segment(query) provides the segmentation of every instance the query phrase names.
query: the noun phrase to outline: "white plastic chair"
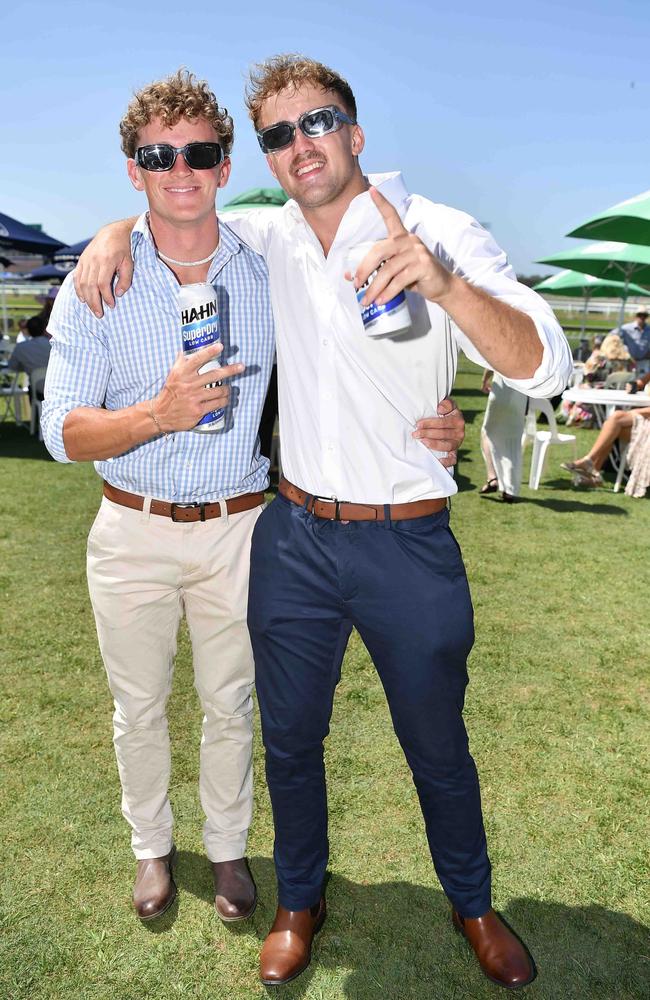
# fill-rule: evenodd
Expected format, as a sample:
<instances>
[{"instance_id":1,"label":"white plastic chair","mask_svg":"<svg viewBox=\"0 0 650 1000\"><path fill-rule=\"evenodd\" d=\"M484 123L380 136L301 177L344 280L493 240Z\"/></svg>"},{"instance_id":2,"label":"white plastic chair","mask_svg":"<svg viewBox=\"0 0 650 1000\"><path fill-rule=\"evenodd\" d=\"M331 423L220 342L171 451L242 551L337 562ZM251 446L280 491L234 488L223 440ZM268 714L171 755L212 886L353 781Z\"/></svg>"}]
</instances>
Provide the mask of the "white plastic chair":
<instances>
[{"instance_id":1,"label":"white plastic chair","mask_svg":"<svg viewBox=\"0 0 650 1000\"><path fill-rule=\"evenodd\" d=\"M529 398L529 405L522 442L522 448L528 440L532 440L533 446L529 482L529 488L538 490L547 451L551 444L573 444L574 458L577 458L576 439L575 435L558 432L556 421L552 406L548 399L537 399ZM537 429L537 412L543 413L548 421L548 429Z\"/></svg>"},{"instance_id":2,"label":"white plastic chair","mask_svg":"<svg viewBox=\"0 0 650 1000\"><path fill-rule=\"evenodd\" d=\"M0 401L5 405L0 418L1 423L9 416L13 405L14 418L17 425L21 425L25 423L22 412L23 402L29 391L27 387L23 385L24 378L22 373L18 372L5 371L3 374L4 383L0 387Z\"/></svg>"},{"instance_id":3,"label":"white plastic chair","mask_svg":"<svg viewBox=\"0 0 650 1000\"><path fill-rule=\"evenodd\" d=\"M47 370L45 366L32 370L30 377L30 400L31 404L30 427L30 434L33 436L38 428L38 436L39 442L43 440L41 428L41 419L42 401L37 398L37 387L44 382Z\"/></svg>"},{"instance_id":4,"label":"white plastic chair","mask_svg":"<svg viewBox=\"0 0 650 1000\"><path fill-rule=\"evenodd\" d=\"M574 361L572 373L569 379L568 388L579 386L584 381L585 375L585 367L583 363Z\"/></svg>"},{"instance_id":5,"label":"white plastic chair","mask_svg":"<svg viewBox=\"0 0 650 1000\"><path fill-rule=\"evenodd\" d=\"M618 493L622 484L623 479L625 475L627 467L627 460L628 442L620 445L619 456L619 466L613 492Z\"/></svg>"}]
</instances>

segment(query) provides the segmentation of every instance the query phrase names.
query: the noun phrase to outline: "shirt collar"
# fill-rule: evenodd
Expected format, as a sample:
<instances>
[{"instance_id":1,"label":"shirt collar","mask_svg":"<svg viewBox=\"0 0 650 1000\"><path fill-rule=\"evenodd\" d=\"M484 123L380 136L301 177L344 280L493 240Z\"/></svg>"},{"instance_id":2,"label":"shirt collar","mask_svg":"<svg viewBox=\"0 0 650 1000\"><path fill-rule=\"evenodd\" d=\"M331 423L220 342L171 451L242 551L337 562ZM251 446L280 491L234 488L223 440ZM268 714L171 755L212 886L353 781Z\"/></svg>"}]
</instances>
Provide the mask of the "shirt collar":
<instances>
[{"instance_id":1,"label":"shirt collar","mask_svg":"<svg viewBox=\"0 0 650 1000\"><path fill-rule=\"evenodd\" d=\"M134 262L140 254L147 263L162 263L159 259L156 251L148 220L148 213L144 212L138 218L131 233L131 252ZM217 253L211 262L207 280L210 281L241 248L245 245L227 224L219 219L219 245Z\"/></svg>"},{"instance_id":2,"label":"shirt collar","mask_svg":"<svg viewBox=\"0 0 650 1000\"><path fill-rule=\"evenodd\" d=\"M364 191L352 200L341 221L334 244L343 242L348 246L358 242L369 240L375 241L386 237L385 225L381 216L376 209L368 191ZM394 172L368 174L367 179L370 184L378 189L397 210L402 218L405 212L405 204L409 196L401 172ZM281 210L294 224L309 227L296 201L291 199Z\"/></svg>"}]
</instances>

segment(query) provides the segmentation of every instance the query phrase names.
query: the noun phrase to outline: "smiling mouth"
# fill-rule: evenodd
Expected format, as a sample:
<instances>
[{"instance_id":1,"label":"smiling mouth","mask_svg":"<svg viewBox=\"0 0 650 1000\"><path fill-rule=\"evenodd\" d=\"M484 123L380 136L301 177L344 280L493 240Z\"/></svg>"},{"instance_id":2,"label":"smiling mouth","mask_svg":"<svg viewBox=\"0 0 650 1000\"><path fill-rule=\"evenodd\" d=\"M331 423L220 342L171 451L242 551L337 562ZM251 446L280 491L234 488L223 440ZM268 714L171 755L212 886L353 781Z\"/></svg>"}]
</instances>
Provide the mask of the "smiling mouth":
<instances>
[{"instance_id":1,"label":"smiling mouth","mask_svg":"<svg viewBox=\"0 0 650 1000\"><path fill-rule=\"evenodd\" d=\"M302 165L295 170L295 175L298 177L304 177L322 169L325 165L324 161L319 160L317 161L311 161Z\"/></svg>"},{"instance_id":2,"label":"smiling mouth","mask_svg":"<svg viewBox=\"0 0 650 1000\"><path fill-rule=\"evenodd\" d=\"M166 190L170 193L179 193L181 194L193 192L198 190L198 187L194 186L188 187L168 187Z\"/></svg>"}]
</instances>

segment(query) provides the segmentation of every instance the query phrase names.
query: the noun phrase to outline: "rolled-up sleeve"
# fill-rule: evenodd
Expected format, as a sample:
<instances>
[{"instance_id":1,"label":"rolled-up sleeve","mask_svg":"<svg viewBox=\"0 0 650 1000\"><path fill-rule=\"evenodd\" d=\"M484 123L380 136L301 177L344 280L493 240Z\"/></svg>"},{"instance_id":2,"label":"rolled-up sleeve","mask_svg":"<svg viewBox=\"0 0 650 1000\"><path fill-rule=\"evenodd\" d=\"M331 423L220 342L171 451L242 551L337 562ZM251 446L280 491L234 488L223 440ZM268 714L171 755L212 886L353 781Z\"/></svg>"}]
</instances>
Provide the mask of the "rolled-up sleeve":
<instances>
[{"instance_id":1,"label":"rolled-up sleeve","mask_svg":"<svg viewBox=\"0 0 650 1000\"><path fill-rule=\"evenodd\" d=\"M504 252L495 241L490 233L469 215L449 208L442 239L431 248L449 269L497 299L528 315L535 324L543 349L541 362L532 377L524 379L511 378L501 374L507 384L527 395L538 398L554 396L562 392L568 383L572 371L573 361L568 341L551 308L543 298L530 288L520 283ZM455 326L455 335L460 348L474 362L484 367L492 367L480 353L462 330Z\"/></svg>"},{"instance_id":2,"label":"rolled-up sleeve","mask_svg":"<svg viewBox=\"0 0 650 1000\"><path fill-rule=\"evenodd\" d=\"M52 339L51 352L46 375L42 413L42 427L45 444L54 459L67 463L72 461L66 454L63 437L63 426L68 413L79 407L103 407L110 370L109 356L100 322L77 298L70 274L63 284L55 302L48 326Z\"/></svg>"}]
</instances>

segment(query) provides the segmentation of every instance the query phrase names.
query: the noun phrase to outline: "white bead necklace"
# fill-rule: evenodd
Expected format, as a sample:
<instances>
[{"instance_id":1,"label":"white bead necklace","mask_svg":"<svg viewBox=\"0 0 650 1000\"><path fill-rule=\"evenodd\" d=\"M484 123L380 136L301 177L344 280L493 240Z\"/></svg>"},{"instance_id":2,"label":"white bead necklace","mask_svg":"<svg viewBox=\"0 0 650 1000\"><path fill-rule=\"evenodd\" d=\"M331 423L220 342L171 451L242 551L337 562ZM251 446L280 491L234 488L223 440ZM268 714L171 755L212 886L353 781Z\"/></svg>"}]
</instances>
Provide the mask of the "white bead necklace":
<instances>
[{"instance_id":1,"label":"white bead necklace","mask_svg":"<svg viewBox=\"0 0 650 1000\"><path fill-rule=\"evenodd\" d=\"M188 267L198 266L210 262L216 255L219 247L218 243L214 250L207 256L201 260L193 261L179 261L164 254L158 249L158 256L166 262L177 266Z\"/></svg>"}]
</instances>

